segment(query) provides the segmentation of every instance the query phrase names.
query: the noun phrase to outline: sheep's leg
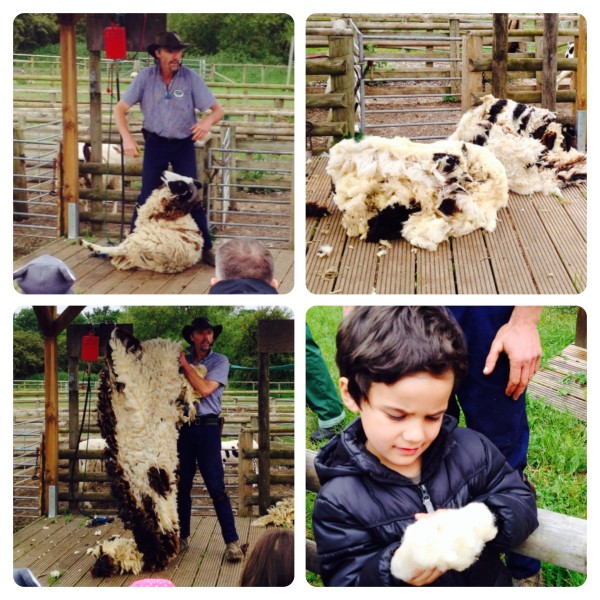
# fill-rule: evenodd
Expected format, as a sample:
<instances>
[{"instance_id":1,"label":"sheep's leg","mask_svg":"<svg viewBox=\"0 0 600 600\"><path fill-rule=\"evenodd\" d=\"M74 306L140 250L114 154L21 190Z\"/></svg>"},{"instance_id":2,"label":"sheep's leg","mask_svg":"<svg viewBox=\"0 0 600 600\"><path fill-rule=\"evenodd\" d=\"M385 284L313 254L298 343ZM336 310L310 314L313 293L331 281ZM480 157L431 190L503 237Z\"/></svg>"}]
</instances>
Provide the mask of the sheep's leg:
<instances>
[{"instance_id":1,"label":"sheep's leg","mask_svg":"<svg viewBox=\"0 0 600 600\"><path fill-rule=\"evenodd\" d=\"M102 254L108 257L114 257L123 256L127 254L122 244L112 247L103 246L96 244L94 244L80 238L79 243L84 247L88 249L91 253L96 254Z\"/></svg>"}]
</instances>

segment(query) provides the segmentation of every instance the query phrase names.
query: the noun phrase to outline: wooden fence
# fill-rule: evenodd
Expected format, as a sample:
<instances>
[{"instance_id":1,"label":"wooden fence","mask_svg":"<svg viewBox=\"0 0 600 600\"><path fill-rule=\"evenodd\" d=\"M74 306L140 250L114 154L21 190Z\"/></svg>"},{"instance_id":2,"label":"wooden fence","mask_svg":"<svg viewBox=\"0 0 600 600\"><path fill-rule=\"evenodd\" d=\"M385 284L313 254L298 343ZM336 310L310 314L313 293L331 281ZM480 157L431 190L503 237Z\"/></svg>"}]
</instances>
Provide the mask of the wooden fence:
<instances>
[{"instance_id":1,"label":"wooden fence","mask_svg":"<svg viewBox=\"0 0 600 600\"><path fill-rule=\"evenodd\" d=\"M514 550L515 552L561 567L581 573L587 573L587 524L586 520L549 511L542 509L538 509L539 526L523 544ZM314 466L315 451L306 450L306 487L308 491L318 492L320 485ZM320 570L315 541L307 540L306 547L306 565L308 570L318 574Z\"/></svg>"}]
</instances>

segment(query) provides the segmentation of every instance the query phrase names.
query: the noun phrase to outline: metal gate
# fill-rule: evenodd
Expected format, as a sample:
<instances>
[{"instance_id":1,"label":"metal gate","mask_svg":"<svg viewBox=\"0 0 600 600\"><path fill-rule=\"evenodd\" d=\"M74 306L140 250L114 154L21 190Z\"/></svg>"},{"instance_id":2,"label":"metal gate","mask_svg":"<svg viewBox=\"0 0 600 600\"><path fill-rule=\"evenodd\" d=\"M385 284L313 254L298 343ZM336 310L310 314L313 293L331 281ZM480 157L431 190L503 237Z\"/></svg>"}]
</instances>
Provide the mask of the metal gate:
<instances>
[{"instance_id":1,"label":"metal gate","mask_svg":"<svg viewBox=\"0 0 600 600\"><path fill-rule=\"evenodd\" d=\"M269 149L244 149L227 147L224 143L222 148L210 148L208 154L208 170L212 174L206 190L208 223L216 238L251 237L265 242L270 246L284 248L290 247L292 243L293 211L292 191L293 187L293 151L288 152Z\"/></svg>"},{"instance_id":2,"label":"metal gate","mask_svg":"<svg viewBox=\"0 0 600 600\"><path fill-rule=\"evenodd\" d=\"M352 24L355 34L355 47L359 53L354 60L361 66L358 98L361 132L373 134L374 129L395 129L394 134L417 140L445 139L454 130L461 116L460 97L460 69L462 38L458 35L441 35L390 33L365 34ZM401 54L390 54L379 56L368 49L383 45L403 50ZM439 44L448 45L448 51L419 53L418 49L429 44L432 49ZM393 69L386 69L391 62ZM378 122L380 115L386 116ZM391 135L388 131L380 135ZM386 71L391 71L391 75L386 75Z\"/></svg>"},{"instance_id":3,"label":"metal gate","mask_svg":"<svg viewBox=\"0 0 600 600\"><path fill-rule=\"evenodd\" d=\"M13 224L15 241L29 237L55 239L58 233L58 216L59 212L57 191L58 185L57 160L60 138L60 132L52 132L52 126L61 126L61 120L50 123L38 124L27 126L15 126L13 130Z\"/></svg>"}]
</instances>

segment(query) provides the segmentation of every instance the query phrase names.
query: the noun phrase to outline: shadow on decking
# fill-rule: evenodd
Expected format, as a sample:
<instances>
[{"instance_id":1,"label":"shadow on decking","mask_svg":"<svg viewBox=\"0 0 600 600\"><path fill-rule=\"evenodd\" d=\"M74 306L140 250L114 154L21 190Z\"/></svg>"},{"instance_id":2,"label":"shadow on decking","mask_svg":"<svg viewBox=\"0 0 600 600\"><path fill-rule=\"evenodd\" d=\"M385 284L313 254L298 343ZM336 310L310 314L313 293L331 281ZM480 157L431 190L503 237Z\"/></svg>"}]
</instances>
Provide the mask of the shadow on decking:
<instances>
[{"instance_id":1,"label":"shadow on decking","mask_svg":"<svg viewBox=\"0 0 600 600\"><path fill-rule=\"evenodd\" d=\"M91 528L86 527L83 516L70 519L63 516L55 518L41 518L13 535L13 567L18 568L29 568L44 588L50 585L50 573L57 570L61 576L53 583L53 587L127 587L137 580L152 577L169 580L177 587L237 587L242 572L243 562L231 563L224 560L225 547L216 517L192 517L192 529L189 548L171 560L164 570L156 573L141 573L137 575L121 575L108 578L93 578L90 571L96 559L86 552L98 542L109 539L113 534L123 534L123 526L117 518L113 523ZM249 543L248 553L267 529L263 528L249 525L254 518L235 517L236 527L242 544ZM123 537L132 537L130 532L126 532Z\"/></svg>"},{"instance_id":2,"label":"shadow on decking","mask_svg":"<svg viewBox=\"0 0 600 600\"><path fill-rule=\"evenodd\" d=\"M328 156L318 156L307 161L306 202L327 209L330 215L306 218L306 284L309 292L325 294L572 294L585 290L587 275L586 186L564 189L562 199L538 194L527 196L510 193L508 206L499 212L497 230L491 234L480 230L440 245L435 253L415 248L405 241L393 241L390 248L347 237L341 223L341 213L334 204L330 181L325 171ZM318 257L318 249L325 244L333 247L331 254Z\"/></svg>"},{"instance_id":3,"label":"shadow on decking","mask_svg":"<svg viewBox=\"0 0 600 600\"><path fill-rule=\"evenodd\" d=\"M210 279L216 275L214 269L201 262L181 273L175 274L165 274L141 270L120 271L113 267L110 260L91 256L89 251L80 246L77 240L61 238L14 262L13 270L18 269L37 256L48 254L64 261L74 272L77 280L74 286L75 293L84 294L206 294L210 287ZM279 294L289 293L293 289L294 265L293 250L271 249L275 264L275 277L280 283ZM100 239L99 244L106 243Z\"/></svg>"}]
</instances>

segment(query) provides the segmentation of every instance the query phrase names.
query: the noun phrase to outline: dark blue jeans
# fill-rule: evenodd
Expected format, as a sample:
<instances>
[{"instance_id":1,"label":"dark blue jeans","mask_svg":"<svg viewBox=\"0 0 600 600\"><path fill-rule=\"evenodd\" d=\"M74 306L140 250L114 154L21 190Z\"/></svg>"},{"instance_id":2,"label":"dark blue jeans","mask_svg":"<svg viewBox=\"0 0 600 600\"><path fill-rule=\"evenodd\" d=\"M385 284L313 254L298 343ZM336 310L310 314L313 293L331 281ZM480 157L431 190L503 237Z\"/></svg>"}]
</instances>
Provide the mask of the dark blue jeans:
<instances>
[{"instance_id":1,"label":"dark blue jeans","mask_svg":"<svg viewBox=\"0 0 600 600\"><path fill-rule=\"evenodd\" d=\"M137 205L142 206L153 191L162 183L161 178L162 173L171 165L173 172L197 179L197 167L194 143L191 138L171 141L153 136L145 135L145 145L143 161L142 182L142 188L138 198ZM198 205L191 213L202 235L204 242L203 250L208 250L213 246L209 233L206 214L202 206ZM131 231L133 231L137 217L137 206L133 214L131 224Z\"/></svg>"},{"instance_id":2,"label":"dark blue jeans","mask_svg":"<svg viewBox=\"0 0 600 600\"><path fill-rule=\"evenodd\" d=\"M523 474L527 464L527 455L529 440L529 429L525 403L525 391L516 401L505 395L509 374L509 360L505 354L501 354L493 372L487 376L482 373L493 340L501 327L508 322L512 314L514 306L469 306L449 307L463 331L467 342L469 366L468 371L457 392L458 406L454 399L451 400L448 412L458 418L461 408L464 414L467 426L485 435L501 450L509 464ZM513 577L519 579L530 576L538 572L540 568L539 561L517 554L507 553L507 565Z\"/></svg>"},{"instance_id":3,"label":"dark blue jeans","mask_svg":"<svg viewBox=\"0 0 600 600\"><path fill-rule=\"evenodd\" d=\"M180 536L184 538L190 536L191 506L192 508L191 491L197 464L208 492L212 500L221 529L222 535L226 544L239 540L230 501L225 489L223 464L221 454L221 437L219 425L182 425L178 440L178 451L180 463L180 477L178 487L178 511L180 526Z\"/></svg>"}]
</instances>

